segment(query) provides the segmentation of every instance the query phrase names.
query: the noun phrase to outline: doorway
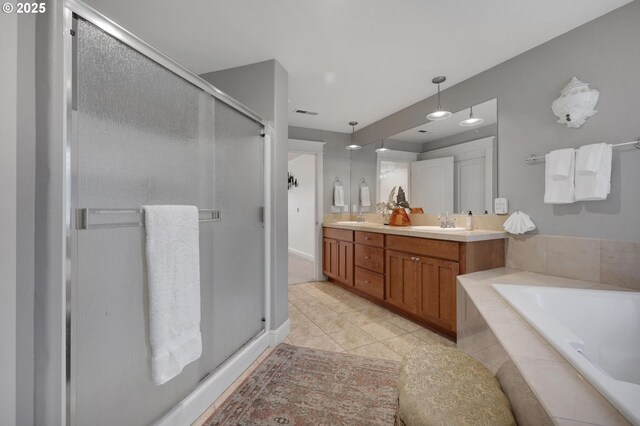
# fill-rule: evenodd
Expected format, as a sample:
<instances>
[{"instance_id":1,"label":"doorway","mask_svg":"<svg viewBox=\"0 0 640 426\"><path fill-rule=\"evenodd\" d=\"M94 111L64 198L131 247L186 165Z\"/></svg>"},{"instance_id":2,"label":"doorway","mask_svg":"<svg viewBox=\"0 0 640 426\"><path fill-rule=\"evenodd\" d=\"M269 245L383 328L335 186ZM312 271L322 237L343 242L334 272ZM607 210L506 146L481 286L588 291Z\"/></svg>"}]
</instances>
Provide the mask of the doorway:
<instances>
[{"instance_id":1,"label":"doorway","mask_svg":"<svg viewBox=\"0 0 640 426\"><path fill-rule=\"evenodd\" d=\"M288 273L288 284L292 285L321 280L321 273L320 226L322 222L321 200L322 188L322 147L324 143L298 140L289 140L288 165L288 256L289 260Z\"/></svg>"}]
</instances>

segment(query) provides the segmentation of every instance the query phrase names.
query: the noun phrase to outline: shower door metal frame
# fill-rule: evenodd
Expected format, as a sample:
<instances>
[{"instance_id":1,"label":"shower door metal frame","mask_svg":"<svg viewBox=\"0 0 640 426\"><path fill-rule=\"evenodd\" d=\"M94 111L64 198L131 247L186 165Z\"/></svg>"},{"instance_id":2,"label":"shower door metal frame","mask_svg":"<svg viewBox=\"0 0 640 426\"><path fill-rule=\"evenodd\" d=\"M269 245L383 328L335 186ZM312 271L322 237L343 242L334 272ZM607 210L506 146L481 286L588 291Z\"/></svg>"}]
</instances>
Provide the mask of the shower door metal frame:
<instances>
[{"instance_id":1,"label":"shower door metal frame","mask_svg":"<svg viewBox=\"0 0 640 426\"><path fill-rule=\"evenodd\" d=\"M273 130L266 120L255 112L128 31L113 21L79 0L65 0L62 8L64 33L63 40L63 127L65 158L63 182L63 200L65 224L65 243L63 249L64 300L62 310L66 319L65 345L66 349L64 368L66 384L62 403L67 425L75 425L76 392L75 383L75 356L74 351L77 339L75 319L77 312L75 289L77 285L77 265L76 260L78 222L77 207L77 188L73 185L77 175L76 148L73 131L74 68L73 23L76 17L82 18L123 43L252 120L262 127L262 135L273 134ZM256 337L267 334L271 326L270 267L271 249L270 245L271 231L271 186L270 182L271 164L271 143L265 138L263 150L264 253L264 331Z\"/></svg>"}]
</instances>

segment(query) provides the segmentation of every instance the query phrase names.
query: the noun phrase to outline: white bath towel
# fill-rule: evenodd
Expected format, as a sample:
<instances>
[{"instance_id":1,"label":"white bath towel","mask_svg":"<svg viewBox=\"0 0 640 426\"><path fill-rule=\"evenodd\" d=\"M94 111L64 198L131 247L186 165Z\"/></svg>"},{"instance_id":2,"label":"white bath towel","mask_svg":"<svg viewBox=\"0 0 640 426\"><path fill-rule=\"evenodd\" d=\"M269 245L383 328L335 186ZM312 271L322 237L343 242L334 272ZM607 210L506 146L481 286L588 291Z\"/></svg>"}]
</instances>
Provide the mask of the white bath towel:
<instances>
[{"instance_id":1,"label":"white bath towel","mask_svg":"<svg viewBox=\"0 0 640 426\"><path fill-rule=\"evenodd\" d=\"M334 200L333 205L336 207L344 207L344 191L342 186L340 185L334 185Z\"/></svg>"},{"instance_id":2,"label":"white bath towel","mask_svg":"<svg viewBox=\"0 0 640 426\"><path fill-rule=\"evenodd\" d=\"M550 169L551 177L557 180L568 179L570 176L571 168L571 164L574 160L575 153L573 148L563 149L551 151L549 154L548 164Z\"/></svg>"},{"instance_id":3,"label":"white bath towel","mask_svg":"<svg viewBox=\"0 0 640 426\"><path fill-rule=\"evenodd\" d=\"M575 195L576 201L601 200L605 200L610 192L611 182L612 145L606 143L602 151L601 160L595 175L576 174L575 179Z\"/></svg>"},{"instance_id":4,"label":"white bath towel","mask_svg":"<svg viewBox=\"0 0 640 426\"><path fill-rule=\"evenodd\" d=\"M201 306L200 301L199 234L198 209L193 206L144 206L146 237L146 253L149 301L149 325L152 354L151 364L152 378L156 385L161 385L179 374L186 365L200 357L202 352L200 325Z\"/></svg>"},{"instance_id":5,"label":"white bath towel","mask_svg":"<svg viewBox=\"0 0 640 426\"><path fill-rule=\"evenodd\" d=\"M360 189L360 205L363 207L369 207L371 204L369 187L367 186L361 186Z\"/></svg>"},{"instance_id":6,"label":"white bath towel","mask_svg":"<svg viewBox=\"0 0 640 426\"><path fill-rule=\"evenodd\" d=\"M579 148L576 154L576 174L585 175L596 175L602 163L605 148L607 144L603 143L599 143L597 144L586 145Z\"/></svg>"},{"instance_id":7,"label":"white bath towel","mask_svg":"<svg viewBox=\"0 0 640 426\"><path fill-rule=\"evenodd\" d=\"M566 204L575 202L574 169L575 171L575 151L574 154L570 156L570 162L569 177L562 179L557 179L552 177L552 164L550 160L551 154L545 154L545 187L544 202L548 204Z\"/></svg>"}]
</instances>

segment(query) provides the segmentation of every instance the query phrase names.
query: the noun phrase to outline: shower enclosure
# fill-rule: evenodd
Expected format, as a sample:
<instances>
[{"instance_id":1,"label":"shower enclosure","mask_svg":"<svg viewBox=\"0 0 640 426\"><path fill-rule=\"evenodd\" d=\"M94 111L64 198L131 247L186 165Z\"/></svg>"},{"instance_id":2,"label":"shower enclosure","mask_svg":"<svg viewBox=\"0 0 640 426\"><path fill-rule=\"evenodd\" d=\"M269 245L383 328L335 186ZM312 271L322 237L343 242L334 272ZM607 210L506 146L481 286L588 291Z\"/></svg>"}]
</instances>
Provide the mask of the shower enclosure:
<instances>
[{"instance_id":1,"label":"shower enclosure","mask_svg":"<svg viewBox=\"0 0 640 426\"><path fill-rule=\"evenodd\" d=\"M65 11L70 29L66 48L68 72L67 108L67 423L81 425L144 425L158 422L238 352L266 333L265 223L263 215L265 202L265 124L261 118L93 11L76 6ZM201 210L200 233L201 305L192 307L201 310L202 356L167 383L157 387L151 380L146 273L144 215L140 207L149 204L184 204L197 206Z\"/></svg>"}]
</instances>

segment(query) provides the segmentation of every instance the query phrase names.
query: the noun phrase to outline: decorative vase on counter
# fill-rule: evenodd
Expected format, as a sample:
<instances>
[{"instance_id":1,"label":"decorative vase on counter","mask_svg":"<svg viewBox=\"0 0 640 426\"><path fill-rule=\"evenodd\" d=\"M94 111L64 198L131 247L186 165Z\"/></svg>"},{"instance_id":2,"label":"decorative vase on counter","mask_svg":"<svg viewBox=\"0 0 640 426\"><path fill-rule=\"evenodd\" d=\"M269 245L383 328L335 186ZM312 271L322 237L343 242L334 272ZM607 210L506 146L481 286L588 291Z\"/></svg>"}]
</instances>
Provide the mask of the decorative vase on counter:
<instances>
[{"instance_id":1,"label":"decorative vase on counter","mask_svg":"<svg viewBox=\"0 0 640 426\"><path fill-rule=\"evenodd\" d=\"M410 213L413 214L424 214L424 211L422 207L417 207L415 208L410 208Z\"/></svg>"},{"instance_id":2,"label":"decorative vase on counter","mask_svg":"<svg viewBox=\"0 0 640 426\"><path fill-rule=\"evenodd\" d=\"M389 226L410 226L411 222L409 216L404 208L394 208L389 221Z\"/></svg>"}]
</instances>

